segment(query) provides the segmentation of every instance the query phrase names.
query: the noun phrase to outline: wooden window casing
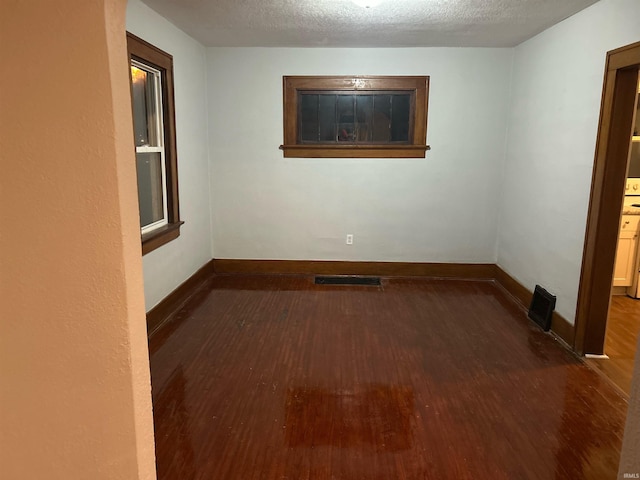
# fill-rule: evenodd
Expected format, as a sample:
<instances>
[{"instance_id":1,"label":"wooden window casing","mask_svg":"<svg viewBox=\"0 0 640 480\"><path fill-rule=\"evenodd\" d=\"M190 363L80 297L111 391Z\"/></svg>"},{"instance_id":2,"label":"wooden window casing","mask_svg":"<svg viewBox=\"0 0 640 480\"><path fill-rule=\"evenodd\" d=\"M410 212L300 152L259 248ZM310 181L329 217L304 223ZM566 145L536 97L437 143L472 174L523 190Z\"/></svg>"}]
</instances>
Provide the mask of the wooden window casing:
<instances>
[{"instance_id":1,"label":"wooden window casing","mask_svg":"<svg viewBox=\"0 0 640 480\"><path fill-rule=\"evenodd\" d=\"M176 139L174 93L173 66L173 57L169 54L128 32L127 33L127 44L130 66L132 60L151 66L160 72L162 88L162 108L164 140L167 224L147 233L141 235L143 255L150 252L180 236L180 227L184 222L180 220L178 189L177 154Z\"/></svg>"},{"instance_id":2,"label":"wooden window casing","mask_svg":"<svg viewBox=\"0 0 640 480\"><path fill-rule=\"evenodd\" d=\"M424 158L426 153L430 148L426 143L429 76L284 76L283 81L283 96L284 144L280 146L286 157L399 158ZM335 118L335 134L329 138L321 138L310 140L303 135L301 100L304 95L317 95L326 98L333 95L337 97L353 96L355 103L360 96L380 98L387 96L397 98L401 97L410 99L407 138L383 140L372 138L371 134L358 139L358 134L344 131L344 136L340 133L338 113ZM354 106L354 125L366 124L355 118L356 107ZM366 123L371 129L373 124L367 120ZM388 131L392 130L390 117Z\"/></svg>"}]
</instances>

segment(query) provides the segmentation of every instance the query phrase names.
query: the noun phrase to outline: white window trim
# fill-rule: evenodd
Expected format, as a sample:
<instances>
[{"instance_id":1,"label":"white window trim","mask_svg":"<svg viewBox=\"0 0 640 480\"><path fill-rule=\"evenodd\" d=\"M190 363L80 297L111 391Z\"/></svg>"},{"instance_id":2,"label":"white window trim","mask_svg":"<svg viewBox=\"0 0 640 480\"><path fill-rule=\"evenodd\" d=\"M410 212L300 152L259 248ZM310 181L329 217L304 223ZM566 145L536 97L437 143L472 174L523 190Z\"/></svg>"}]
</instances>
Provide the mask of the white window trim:
<instances>
[{"instance_id":1,"label":"white window trim","mask_svg":"<svg viewBox=\"0 0 640 480\"><path fill-rule=\"evenodd\" d=\"M157 121L155 127L159 146L136 146L136 154L141 153L160 153L161 161L161 175L163 216L160 220L141 227L141 235L152 232L168 224L167 190L166 179L165 147L164 130L164 120L162 98L162 91L161 72L147 64L132 59L131 65L144 71L153 74L153 78L155 82L155 98L157 117Z\"/></svg>"}]
</instances>

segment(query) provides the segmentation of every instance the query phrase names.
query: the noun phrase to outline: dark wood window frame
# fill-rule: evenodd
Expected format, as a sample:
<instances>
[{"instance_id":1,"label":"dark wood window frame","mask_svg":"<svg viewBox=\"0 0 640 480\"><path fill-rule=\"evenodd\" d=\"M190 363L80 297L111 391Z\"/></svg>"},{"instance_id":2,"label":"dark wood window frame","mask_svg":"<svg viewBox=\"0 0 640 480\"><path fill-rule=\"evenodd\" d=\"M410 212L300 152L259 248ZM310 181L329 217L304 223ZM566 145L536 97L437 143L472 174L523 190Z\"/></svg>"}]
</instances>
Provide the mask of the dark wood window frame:
<instances>
[{"instance_id":1,"label":"dark wood window frame","mask_svg":"<svg viewBox=\"0 0 640 480\"><path fill-rule=\"evenodd\" d=\"M426 153L430 148L426 143L429 80L429 76L283 76L283 100L284 144L280 146L286 157L313 157L317 158L328 157L356 158L424 158ZM301 92L326 93L346 93L361 94L367 92L378 94L411 93L409 141L405 142L352 143L346 142L309 143L300 141L299 128L299 109L298 100Z\"/></svg>"},{"instance_id":2,"label":"dark wood window frame","mask_svg":"<svg viewBox=\"0 0 640 480\"><path fill-rule=\"evenodd\" d=\"M184 222L180 220L179 207L175 115L173 68L173 57L169 54L127 31L127 44L130 66L133 59L145 64L150 65L161 72L165 159L167 218L167 224L141 236L142 246L142 254L144 255L177 238L180 234L180 227Z\"/></svg>"}]
</instances>

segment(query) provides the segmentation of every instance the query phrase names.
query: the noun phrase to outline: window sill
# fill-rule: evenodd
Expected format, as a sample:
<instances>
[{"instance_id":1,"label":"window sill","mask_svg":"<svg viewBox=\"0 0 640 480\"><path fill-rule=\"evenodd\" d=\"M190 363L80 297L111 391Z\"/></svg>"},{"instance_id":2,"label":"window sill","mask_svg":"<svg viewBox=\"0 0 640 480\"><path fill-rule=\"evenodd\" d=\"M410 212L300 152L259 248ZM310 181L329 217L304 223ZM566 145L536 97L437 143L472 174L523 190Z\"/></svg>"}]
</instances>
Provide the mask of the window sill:
<instances>
[{"instance_id":1,"label":"window sill","mask_svg":"<svg viewBox=\"0 0 640 480\"><path fill-rule=\"evenodd\" d=\"M180 233L180 228L184 221L180 221L178 222L169 224L151 232L142 235L142 256L162 246L179 237Z\"/></svg>"},{"instance_id":2,"label":"window sill","mask_svg":"<svg viewBox=\"0 0 640 480\"><path fill-rule=\"evenodd\" d=\"M280 148L284 152L284 157L299 158L425 158L427 150L430 150L430 146L426 145L310 145L281 145Z\"/></svg>"}]
</instances>

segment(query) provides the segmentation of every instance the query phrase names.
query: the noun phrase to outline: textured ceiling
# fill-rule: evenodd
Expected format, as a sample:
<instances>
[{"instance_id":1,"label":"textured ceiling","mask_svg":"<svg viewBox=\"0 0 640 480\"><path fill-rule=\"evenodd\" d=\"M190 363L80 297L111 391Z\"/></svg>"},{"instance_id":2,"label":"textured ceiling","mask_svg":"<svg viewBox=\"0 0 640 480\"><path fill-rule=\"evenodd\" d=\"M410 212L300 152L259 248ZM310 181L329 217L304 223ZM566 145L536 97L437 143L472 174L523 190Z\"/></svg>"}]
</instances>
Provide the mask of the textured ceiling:
<instances>
[{"instance_id":1,"label":"textured ceiling","mask_svg":"<svg viewBox=\"0 0 640 480\"><path fill-rule=\"evenodd\" d=\"M592 4L597 0L384 0L378 7L362 8L347 0L142 0L150 7L206 46L337 47L481 46L486 47L509 47L514 46Z\"/></svg>"}]
</instances>

